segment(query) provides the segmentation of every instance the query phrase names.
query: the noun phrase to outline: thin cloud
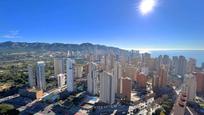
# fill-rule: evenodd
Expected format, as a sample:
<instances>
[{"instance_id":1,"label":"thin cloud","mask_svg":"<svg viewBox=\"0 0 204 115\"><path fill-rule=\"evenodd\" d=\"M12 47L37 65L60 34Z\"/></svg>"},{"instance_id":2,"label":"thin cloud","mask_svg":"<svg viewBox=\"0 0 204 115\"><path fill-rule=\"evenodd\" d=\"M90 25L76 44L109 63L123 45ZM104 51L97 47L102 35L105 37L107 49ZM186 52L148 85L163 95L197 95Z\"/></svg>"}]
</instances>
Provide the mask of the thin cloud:
<instances>
[{"instance_id":1,"label":"thin cloud","mask_svg":"<svg viewBox=\"0 0 204 115\"><path fill-rule=\"evenodd\" d=\"M13 30L15 31L9 31L9 33L1 36L4 38L21 38L20 34L19 36L19 31L17 30Z\"/></svg>"}]
</instances>

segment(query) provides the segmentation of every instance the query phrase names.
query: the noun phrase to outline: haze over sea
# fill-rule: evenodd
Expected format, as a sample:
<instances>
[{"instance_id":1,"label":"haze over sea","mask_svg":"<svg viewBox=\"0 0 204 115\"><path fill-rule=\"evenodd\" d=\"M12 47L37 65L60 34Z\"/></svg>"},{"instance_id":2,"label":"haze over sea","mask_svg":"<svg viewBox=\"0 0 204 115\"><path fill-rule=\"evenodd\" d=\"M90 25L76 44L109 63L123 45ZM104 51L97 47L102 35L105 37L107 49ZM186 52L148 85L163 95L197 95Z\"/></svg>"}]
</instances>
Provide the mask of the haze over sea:
<instances>
[{"instance_id":1,"label":"haze over sea","mask_svg":"<svg viewBox=\"0 0 204 115\"><path fill-rule=\"evenodd\" d=\"M154 57L158 57L160 55L166 55L170 56L171 59L173 56L181 56L181 55L186 57L187 59L192 58L196 59L197 66L200 67L201 67L201 65L204 61L204 50L162 50L164 51L158 50L154 50L156 51L149 51L150 54L151 52L151 56Z\"/></svg>"}]
</instances>

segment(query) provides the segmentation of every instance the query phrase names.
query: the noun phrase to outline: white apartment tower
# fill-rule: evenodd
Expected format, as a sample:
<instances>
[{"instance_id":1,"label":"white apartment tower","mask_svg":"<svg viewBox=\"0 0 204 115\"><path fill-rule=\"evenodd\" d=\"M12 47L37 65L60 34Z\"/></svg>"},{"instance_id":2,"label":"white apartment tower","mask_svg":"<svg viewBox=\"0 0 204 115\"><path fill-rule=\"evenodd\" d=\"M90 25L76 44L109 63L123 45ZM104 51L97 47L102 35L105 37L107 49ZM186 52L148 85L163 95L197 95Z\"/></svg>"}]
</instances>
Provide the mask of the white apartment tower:
<instances>
[{"instance_id":1,"label":"white apartment tower","mask_svg":"<svg viewBox=\"0 0 204 115\"><path fill-rule=\"evenodd\" d=\"M113 77L110 73L104 72L102 72L100 76L100 94L99 98L101 102L107 103L109 104L113 104L115 100L115 90L114 86L115 86L114 82Z\"/></svg>"},{"instance_id":2,"label":"white apartment tower","mask_svg":"<svg viewBox=\"0 0 204 115\"><path fill-rule=\"evenodd\" d=\"M46 90L46 86L45 75L45 65L44 61L39 61L38 63L37 61L36 71L37 83L37 87L42 90Z\"/></svg>"},{"instance_id":3,"label":"white apartment tower","mask_svg":"<svg viewBox=\"0 0 204 115\"><path fill-rule=\"evenodd\" d=\"M97 69L97 65L95 63L91 62L90 64L89 62L89 72L87 78L87 85L88 87L87 88L88 92L94 95L98 93L98 91L97 88L98 90L97 86L98 82L97 84L98 78L99 73Z\"/></svg>"},{"instance_id":4,"label":"white apartment tower","mask_svg":"<svg viewBox=\"0 0 204 115\"><path fill-rule=\"evenodd\" d=\"M115 87L114 85L115 91L115 93L118 94L123 93L121 92L122 88L121 85L122 87L121 77L122 73L122 69L120 63L119 62L115 62L114 64L113 71L113 77L114 79L113 78L114 82Z\"/></svg>"},{"instance_id":5,"label":"white apartment tower","mask_svg":"<svg viewBox=\"0 0 204 115\"><path fill-rule=\"evenodd\" d=\"M70 58L67 58L67 69L66 67L67 71L67 88L68 92L73 92L74 91L74 87L73 78L74 74L73 76L74 72L73 67L75 62L73 62L75 61Z\"/></svg>"}]
</instances>

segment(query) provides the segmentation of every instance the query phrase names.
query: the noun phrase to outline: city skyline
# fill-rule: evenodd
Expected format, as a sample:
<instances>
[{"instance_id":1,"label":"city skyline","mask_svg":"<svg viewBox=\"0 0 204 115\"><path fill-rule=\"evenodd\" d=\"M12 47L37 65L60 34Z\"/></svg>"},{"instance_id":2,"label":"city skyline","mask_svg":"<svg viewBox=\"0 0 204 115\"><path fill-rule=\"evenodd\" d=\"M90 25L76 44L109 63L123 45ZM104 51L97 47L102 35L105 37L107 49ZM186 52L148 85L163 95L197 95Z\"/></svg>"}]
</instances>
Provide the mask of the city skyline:
<instances>
[{"instance_id":1,"label":"city skyline","mask_svg":"<svg viewBox=\"0 0 204 115\"><path fill-rule=\"evenodd\" d=\"M202 24L204 19L204 15L202 15L202 1L200 0L198 2L181 0L179 1L174 0L170 1L150 0L156 3L153 5L146 5L152 7L145 15L143 14L148 8L145 11L145 8L140 6L142 1L146 1L147 0L134 1L136 0L126 1L119 0L107 1L81 1L80 3L77 1L53 1L48 3L48 1L12 1L9 0L5 1L0 1L1 6L0 9L0 13L2 14L0 26L0 42L8 41L25 42L67 43L71 43L75 44L86 43L100 44L110 46L118 47L123 49L156 50L204 50L203 44L204 40L203 30Z\"/></svg>"},{"instance_id":2,"label":"city skyline","mask_svg":"<svg viewBox=\"0 0 204 115\"><path fill-rule=\"evenodd\" d=\"M204 115L204 31L204 0L199 0L195 1L191 0L0 0L0 76L0 115L68 115L163 115Z\"/></svg>"}]
</instances>

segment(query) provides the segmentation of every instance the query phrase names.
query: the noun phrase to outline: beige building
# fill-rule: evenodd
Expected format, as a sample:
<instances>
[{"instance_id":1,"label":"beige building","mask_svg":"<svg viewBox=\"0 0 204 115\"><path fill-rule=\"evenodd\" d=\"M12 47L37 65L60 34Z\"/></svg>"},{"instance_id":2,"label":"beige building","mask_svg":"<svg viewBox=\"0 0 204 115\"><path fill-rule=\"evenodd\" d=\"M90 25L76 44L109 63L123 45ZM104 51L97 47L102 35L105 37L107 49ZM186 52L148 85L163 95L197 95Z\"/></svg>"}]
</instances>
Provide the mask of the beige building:
<instances>
[{"instance_id":1,"label":"beige building","mask_svg":"<svg viewBox=\"0 0 204 115\"><path fill-rule=\"evenodd\" d=\"M75 78L81 78L83 75L83 65L81 64L75 64L74 68L76 69L74 69L75 73L74 71L75 75Z\"/></svg>"},{"instance_id":2,"label":"beige building","mask_svg":"<svg viewBox=\"0 0 204 115\"><path fill-rule=\"evenodd\" d=\"M164 87L168 84L167 80L168 74L168 70L165 65L161 65L159 71L158 76L159 74L159 87Z\"/></svg>"},{"instance_id":3,"label":"beige building","mask_svg":"<svg viewBox=\"0 0 204 115\"><path fill-rule=\"evenodd\" d=\"M54 71L56 78L57 76L57 75L62 73L63 75L65 72L65 60L62 58L54 58Z\"/></svg>"},{"instance_id":4,"label":"beige building","mask_svg":"<svg viewBox=\"0 0 204 115\"><path fill-rule=\"evenodd\" d=\"M57 77L58 84L58 88L62 88L65 84L65 74L58 74Z\"/></svg>"}]
</instances>

